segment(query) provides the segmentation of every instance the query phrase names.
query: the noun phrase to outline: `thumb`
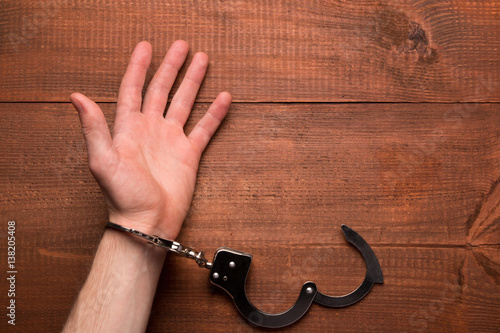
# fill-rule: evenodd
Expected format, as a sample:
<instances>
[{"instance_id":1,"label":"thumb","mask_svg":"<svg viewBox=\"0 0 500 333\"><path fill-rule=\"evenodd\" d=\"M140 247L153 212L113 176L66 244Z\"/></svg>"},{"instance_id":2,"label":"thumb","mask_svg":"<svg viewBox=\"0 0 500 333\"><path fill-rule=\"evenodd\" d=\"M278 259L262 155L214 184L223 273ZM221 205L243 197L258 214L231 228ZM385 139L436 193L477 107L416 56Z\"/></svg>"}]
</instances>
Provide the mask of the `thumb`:
<instances>
[{"instance_id":1,"label":"thumb","mask_svg":"<svg viewBox=\"0 0 500 333\"><path fill-rule=\"evenodd\" d=\"M94 173L100 174L102 169L108 160L109 162L109 154L112 153L112 139L103 112L97 104L82 94L78 93L74 93L70 97L71 102L78 112L82 130L87 147L89 166L90 170Z\"/></svg>"}]
</instances>

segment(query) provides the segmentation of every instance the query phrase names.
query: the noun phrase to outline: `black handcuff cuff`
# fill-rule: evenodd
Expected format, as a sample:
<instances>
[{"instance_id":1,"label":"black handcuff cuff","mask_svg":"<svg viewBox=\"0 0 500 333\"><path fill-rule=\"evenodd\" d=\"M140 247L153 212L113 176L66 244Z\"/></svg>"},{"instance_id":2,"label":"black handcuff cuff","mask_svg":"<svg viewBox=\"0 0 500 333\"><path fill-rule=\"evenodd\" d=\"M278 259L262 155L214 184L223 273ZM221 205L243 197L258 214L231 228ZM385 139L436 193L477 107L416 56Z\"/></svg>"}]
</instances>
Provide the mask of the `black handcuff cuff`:
<instances>
[{"instance_id":1,"label":"black handcuff cuff","mask_svg":"<svg viewBox=\"0 0 500 333\"><path fill-rule=\"evenodd\" d=\"M287 326L302 318L314 302L326 307L339 308L351 305L359 301L368 294L375 283L383 284L383 274L377 258L370 246L358 233L345 225L341 226L346 240L360 251L366 261L366 275L364 280L358 288L352 292L343 296L329 296L319 292L315 283L310 281L306 282L302 287L298 298L294 305L287 310L276 314L264 312L254 307L247 297L245 285L252 258L251 254L223 247L219 248L214 255L213 263L208 262L203 251L198 251L174 241L167 240L154 235L148 235L134 229L124 227L108 221L107 226L119 230L124 231L145 239L150 243L167 250L195 260L200 267L210 269L209 279L211 283L226 291L232 298L239 312L251 323L259 327L272 328L279 328Z\"/></svg>"}]
</instances>

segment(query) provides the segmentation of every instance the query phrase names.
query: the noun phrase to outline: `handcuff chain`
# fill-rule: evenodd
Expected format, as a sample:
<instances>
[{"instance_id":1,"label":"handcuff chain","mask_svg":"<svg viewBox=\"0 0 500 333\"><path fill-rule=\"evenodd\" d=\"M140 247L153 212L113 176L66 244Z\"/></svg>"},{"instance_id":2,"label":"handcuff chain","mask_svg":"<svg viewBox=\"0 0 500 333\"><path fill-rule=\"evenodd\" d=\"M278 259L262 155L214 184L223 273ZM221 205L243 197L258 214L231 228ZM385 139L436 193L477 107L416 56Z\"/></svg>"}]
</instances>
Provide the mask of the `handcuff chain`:
<instances>
[{"instance_id":1,"label":"handcuff chain","mask_svg":"<svg viewBox=\"0 0 500 333\"><path fill-rule=\"evenodd\" d=\"M211 269L213 264L209 262L205 257L204 251L198 251L190 247L187 247L177 242L173 241L167 241L159 237L160 236L153 235L153 239L149 242L152 244L163 248L169 251L186 257L187 258L195 260L199 267Z\"/></svg>"}]
</instances>

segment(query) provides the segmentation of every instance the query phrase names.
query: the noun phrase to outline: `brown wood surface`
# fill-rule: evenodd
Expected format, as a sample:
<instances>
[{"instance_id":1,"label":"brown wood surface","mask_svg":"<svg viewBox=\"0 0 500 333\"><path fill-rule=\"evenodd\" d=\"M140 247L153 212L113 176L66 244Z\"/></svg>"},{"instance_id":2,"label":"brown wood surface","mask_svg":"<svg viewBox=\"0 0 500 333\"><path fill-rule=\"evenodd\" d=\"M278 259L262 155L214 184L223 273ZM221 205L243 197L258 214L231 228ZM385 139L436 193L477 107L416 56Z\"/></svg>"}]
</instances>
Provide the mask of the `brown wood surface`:
<instances>
[{"instance_id":1,"label":"brown wood surface","mask_svg":"<svg viewBox=\"0 0 500 333\"><path fill-rule=\"evenodd\" d=\"M484 82L500 85L500 11L496 0L472 2L463 0L403 1L310 1L294 0L222 1L186 1L146 0L142 1L36 0L1 0L0 5L0 101L67 101L70 93L80 90L100 101L114 101L130 52L138 41L145 39L153 42L155 52L151 75L173 40L181 38L187 40L194 50L203 50L209 54L212 65L199 99L208 102L221 90L232 91L236 101L268 102L287 101L331 102L342 101L386 102L403 101L432 101L445 102L468 101L500 101L500 91L484 93Z\"/></svg>"},{"instance_id":2,"label":"brown wood surface","mask_svg":"<svg viewBox=\"0 0 500 333\"><path fill-rule=\"evenodd\" d=\"M202 158L192 207L178 240L206 251L209 259L220 245L251 253L254 258L247 286L250 300L261 310L279 313L293 304L304 281L313 280L324 294L345 295L359 285L365 274L363 258L344 239L339 225L347 224L363 236L378 256L385 278L362 302L344 309L328 309L314 304L306 316L286 332L500 332L500 8L498 1L433 0L379 1L218 0L210 1L1 0L0 13L0 306L7 307L7 221L16 220L17 280L17 330L7 325L6 310L1 311L0 332L59 332L86 277L108 215L99 190L86 165L86 152L76 113L68 102L69 93L80 91L99 101L110 123L119 84L133 46L144 38L153 44L153 62L147 80L151 78L170 43L177 39L187 39L193 51L206 51L211 64L187 130L198 120L219 91L230 90L236 102ZM182 258L169 255L166 262L149 323L148 332L260 332L242 320L228 296L209 285L207 271Z\"/></svg>"},{"instance_id":3,"label":"brown wood surface","mask_svg":"<svg viewBox=\"0 0 500 333\"><path fill-rule=\"evenodd\" d=\"M478 104L474 107L461 104L278 104L236 103L203 157L193 204L178 241L206 250L209 258L220 245L253 253L254 259L247 285L250 299L257 307L270 312L280 312L293 304L304 281L314 280L322 292L334 295L350 292L362 281L365 271L363 259L343 238L339 225L344 223L360 233L371 245L378 257L384 273L385 284L376 286L362 302L345 309L326 309L314 304L304 319L287 330L297 332L315 331L320 332L495 332L499 330L500 241L499 130L500 115L498 104ZM18 301L18 326L21 331L56 331L60 329L88 271L106 219L106 211L98 187L86 167L86 154L76 113L68 103L2 103L0 111L1 172L2 194L0 217L3 222L2 239L6 236L5 221L17 221ZM256 330L241 320L228 296L208 285L207 270L201 270L192 262L171 255L167 259L154 305L148 332L180 331L246 332ZM197 104L186 130L203 114L209 104ZM104 103L102 107L111 123L114 104ZM1 291L8 288L2 278ZM2 254L7 250L2 240Z\"/></svg>"}]
</instances>

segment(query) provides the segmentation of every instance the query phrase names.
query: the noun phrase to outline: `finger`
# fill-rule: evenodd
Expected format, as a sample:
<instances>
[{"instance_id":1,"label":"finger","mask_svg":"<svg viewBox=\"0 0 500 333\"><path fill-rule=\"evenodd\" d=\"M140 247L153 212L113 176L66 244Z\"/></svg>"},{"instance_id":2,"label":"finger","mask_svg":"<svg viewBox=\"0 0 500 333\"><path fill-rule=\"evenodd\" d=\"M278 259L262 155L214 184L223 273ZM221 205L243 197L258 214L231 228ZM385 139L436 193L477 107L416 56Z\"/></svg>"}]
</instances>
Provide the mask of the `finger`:
<instances>
[{"instance_id":1,"label":"finger","mask_svg":"<svg viewBox=\"0 0 500 333\"><path fill-rule=\"evenodd\" d=\"M152 47L148 42L144 41L136 45L133 52L125 74L122 80L119 92L116 114L117 118L128 113L141 110L141 97L147 70L150 64L151 60Z\"/></svg>"},{"instance_id":2,"label":"finger","mask_svg":"<svg viewBox=\"0 0 500 333\"><path fill-rule=\"evenodd\" d=\"M98 171L103 159L109 159L109 155L112 151L112 139L103 112L97 104L82 94L75 93L70 96L70 99L75 108L78 112L82 130L87 147L89 166L92 171Z\"/></svg>"},{"instance_id":3,"label":"finger","mask_svg":"<svg viewBox=\"0 0 500 333\"><path fill-rule=\"evenodd\" d=\"M166 119L172 119L177 121L182 127L186 123L194 103L197 94L205 75L208 65L208 56L202 52L195 53L195 55L179 88L175 94L169 107L166 115Z\"/></svg>"},{"instance_id":4,"label":"finger","mask_svg":"<svg viewBox=\"0 0 500 333\"><path fill-rule=\"evenodd\" d=\"M232 96L227 92L223 92L219 94L206 113L193 129L188 137L192 143L196 146L199 151L203 152L212 137L228 112L231 102Z\"/></svg>"},{"instance_id":5,"label":"finger","mask_svg":"<svg viewBox=\"0 0 500 333\"><path fill-rule=\"evenodd\" d=\"M154 114L163 116L164 111L167 103L169 93L181 67L183 64L187 56L189 48L188 44L182 40L178 40L172 44L161 64L150 83L145 96L142 111L146 114Z\"/></svg>"}]
</instances>

